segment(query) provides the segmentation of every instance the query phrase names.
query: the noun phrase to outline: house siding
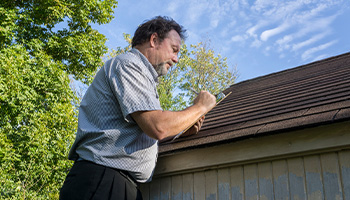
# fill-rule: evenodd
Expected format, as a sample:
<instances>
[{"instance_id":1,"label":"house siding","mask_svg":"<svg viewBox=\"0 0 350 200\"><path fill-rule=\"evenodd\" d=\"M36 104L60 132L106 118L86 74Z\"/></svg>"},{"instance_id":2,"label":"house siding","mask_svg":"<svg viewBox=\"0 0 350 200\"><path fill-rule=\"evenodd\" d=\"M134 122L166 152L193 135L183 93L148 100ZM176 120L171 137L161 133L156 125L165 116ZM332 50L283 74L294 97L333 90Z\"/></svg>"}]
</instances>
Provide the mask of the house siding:
<instances>
[{"instance_id":1,"label":"house siding","mask_svg":"<svg viewBox=\"0 0 350 200\"><path fill-rule=\"evenodd\" d=\"M140 185L145 200L248 200L279 200L288 199L297 200L301 199L318 200L350 200L350 121L335 123L311 128L264 136L204 148L200 148L168 154L160 154L152 182Z\"/></svg>"},{"instance_id":2,"label":"house siding","mask_svg":"<svg viewBox=\"0 0 350 200\"><path fill-rule=\"evenodd\" d=\"M322 199L341 200L346 200L350 199L350 150L341 150L332 152L281 159L240 165L236 166L214 169L209 169L185 174L156 177L151 183L142 185L141 188L144 200L193 200L197 199L202 200L248 200L252 199L257 200L307 199L318 200Z\"/></svg>"}]
</instances>

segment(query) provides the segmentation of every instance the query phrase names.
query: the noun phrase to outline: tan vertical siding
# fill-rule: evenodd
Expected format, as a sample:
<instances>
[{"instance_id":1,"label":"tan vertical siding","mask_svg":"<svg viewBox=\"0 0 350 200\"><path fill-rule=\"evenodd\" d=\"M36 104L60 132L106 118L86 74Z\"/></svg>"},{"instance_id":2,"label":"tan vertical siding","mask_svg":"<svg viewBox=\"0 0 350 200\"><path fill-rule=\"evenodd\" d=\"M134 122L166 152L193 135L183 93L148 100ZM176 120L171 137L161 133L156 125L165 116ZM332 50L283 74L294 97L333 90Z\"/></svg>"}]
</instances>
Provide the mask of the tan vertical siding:
<instances>
[{"instance_id":1,"label":"tan vertical siding","mask_svg":"<svg viewBox=\"0 0 350 200\"><path fill-rule=\"evenodd\" d=\"M207 170L209 171L205 171L205 187L206 199L209 200L217 200L217 170Z\"/></svg>"},{"instance_id":2,"label":"tan vertical siding","mask_svg":"<svg viewBox=\"0 0 350 200\"><path fill-rule=\"evenodd\" d=\"M241 200L245 199L244 192L244 181L243 170L244 172L243 166L236 166L230 168L231 187L231 199L234 200Z\"/></svg>"},{"instance_id":3,"label":"tan vertical siding","mask_svg":"<svg viewBox=\"0 0 350 200\"><path fill-rule=\"evenodd\" d=\"M261 162L263 163L258 163L259 185L259 198L265 200L271 200L274 198L273 183L272 170L272 166L271 162Z\"/></svg>"},{"instance_id":4,"label":"tan vertical siding","mask_svg":"<svg viewBox=\"0 0 350 200\"><path fill-rule=\"evenodd\" d=\"M350 150L339 151L310 155L254 163L214 169L199 169L195 172L169 176L157 177L150 183L141 185L141 189L145 200L168 200L173 199L180 200L252 200L275 200L286 199L299 200L303 199L316 200L322 199L341 200L350 200Z\"/></svg>"},{"instance_id":5,"label":"tan vertical siding","mask_svg":"<svg viewBox=\"0 0 350 200\"><path fill-rule=\"evenodd\" d=\"M205 183L205 176L204 172L197 172L195 173L194 174L194 199L205 199Z\"/></svg>"},{"instance_id":6,"label":"tan vertical siding","mask_svg":"<svg viewBox=\"0 0 350 200\"><path fill-rule=\"evenodd\" d=\"M170 200L171 194L171 177L165 177L161 179L160 180L160 200Z\"/></svg>"},{"instance_id":7,"label":"tan vertical siding","mask_svg":"<svg viewBox=\"0 0 350 200\"><path fill-rule=\"evenodd\" d=\"M339 152L339 161L340 165L341 177L342 188L344 200L349 200L350 198L350 149L349 151L345 151Z\"/></svg>"},{"instance_id":8,"label":"tan vertical siding","mask_svg":"<svg viewBox=\"0 0 350 200\"><path fill-rule=\"evenodd\" d=\"M172 193L171 199L174 200L182 200L183 193L182 188L182 175L175 175L177 176L173 176L171 182L172 187L172 191L171 195Z\"/></svg>"},{"instance_id":9,"label":"tan vertical siding","mask_svg":"<svg viewBox=\"0 0 350 200\"><path fill-rule=\"evenodd\" d=\"M301 200L306 199L307 194L306 193L306 184L304 169L304 162L302 157L297 157L299 158L292 158L287 160L289 173L289 177L290 199L295 200Z\"/></svg>"},{"instance_id":10,"label":"tan vertical siding","mask_svg":"<svg viewBox=\"0 0 350 200\"><path fill-rule=\"evenodd\" d=\"M272 167L274 186L274 193L275 199L284 200L288 200L290 195L289 190L288 171L287 164L286 160L278 160L272 162Z\"/></svg>"},{"instance_id":11,"label":"tan vertical siding","mask_svg":"<svg viewBox=\"0 0 350 200\"><path fill-rule=\"evenodd\" d=\"M218 200L231 200L230 195L230 169L228 168L218 169Z\"/></svg>"},{"instance_id":12,"label":"tan vertical siding","mask_svg":"<svg viewBox=\"0 0 350 200\"><path fill-rule=\"evenodd\" d=\"M183 200L193 200L193 195L194 179L192 172L191 174L184 174L183 177Z\"/></svg>"},{"instance_id":13,"label":"tan vertical siding","mask_svg":"<svg viewBox=\"0 0 350 200\"><path fill-rule=\"evenodd\" d=\"M257 168L257 164L252 164L248 165L244 165L243 167L244 171L243 172L244 180L244 184L245 198L248 200L253 200L258 199L258 177Z\"/></svg>"},{"instance_id":14,"label":"tan vertical siding","mask_svg":"<svg viewBox=\"0 0 350 200\"><path fill-rule=\"evenodd\" d=\"M150 199L155 200L159 200L160 198L160 179L155 179L150 185L150 195L152 198Z\"/></svg>"},{"instance_id":15,"label":"tan vertical siding","mask_svg":"<svg viewBox=\"0 0 350 200\"><path fill-rule=\"evenodd\" d=\"M308 199L324 199L323 186L322 182L323 182L322 178L321 165L320 160L318 155L314 155L312 156L308 156L304 158L304 163L306 179L306 183L307 195Z\"/></svg>"},{"instance_id":16,"label":"tan vertical siding","mask_svg":"<svg viewBox=\"0 0 350 200\"><path fill-rule=\"evenodd\" d=\"M325 199L343 200L341 199L343 199L341 183L338 157L336 153L330 153L326 154L322 154L320 157L321 160L322 174L324 181L323 180Z\"/></svg>"}]
</instances>

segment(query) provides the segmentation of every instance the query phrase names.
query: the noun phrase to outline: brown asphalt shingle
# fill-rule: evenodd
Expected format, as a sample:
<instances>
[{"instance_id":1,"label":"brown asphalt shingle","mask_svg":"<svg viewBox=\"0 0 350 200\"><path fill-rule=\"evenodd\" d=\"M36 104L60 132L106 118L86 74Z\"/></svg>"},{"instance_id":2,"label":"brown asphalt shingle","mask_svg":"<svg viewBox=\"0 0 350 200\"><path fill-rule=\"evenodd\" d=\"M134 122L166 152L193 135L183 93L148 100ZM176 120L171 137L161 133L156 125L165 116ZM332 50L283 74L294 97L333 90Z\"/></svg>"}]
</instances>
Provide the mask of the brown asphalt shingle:
<instances>
[{"instance_id":1,"label":"brown asphalt shingle","mask_svg":"<svg viewBox=\"0 0 350 200\"><path fill-rule=\"evenodd\" d=\"M230 92L233 93L206 115L205 122L200 132L196 135L185 137L181 137L172 142L168 140L161 141L159 145L159 153L161 154L204 146L213 145L253 136L258 134L279 133L290 130L321 125L331 123L338 121L350 120L350 53L346 53L341 55L265 76L238 83L233 85L223 92L226 94Z\"/></svg>"}]
</instances>

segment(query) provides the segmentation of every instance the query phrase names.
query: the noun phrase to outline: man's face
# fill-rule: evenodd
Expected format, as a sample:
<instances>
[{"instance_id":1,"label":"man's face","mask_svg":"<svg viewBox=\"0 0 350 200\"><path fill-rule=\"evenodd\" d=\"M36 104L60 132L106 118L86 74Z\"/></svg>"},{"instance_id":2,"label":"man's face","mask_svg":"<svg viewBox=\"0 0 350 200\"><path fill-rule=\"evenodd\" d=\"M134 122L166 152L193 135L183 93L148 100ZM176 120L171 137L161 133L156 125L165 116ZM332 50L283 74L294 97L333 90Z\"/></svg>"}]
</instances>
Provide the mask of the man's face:
<instances>
[{"instance_id":1,"label":"man's face","mask_svg":"<svg viewBox=\"0 0 350 200\"><path fill-rule=\"evenodd\" d=\"M156 49L154 62L152 64L157 72L159 76L166 75L169 69L173 64L178 62L178 54L180 50L181 44L181 39L179 35L175 30L171 30L167 35L167 37L161 42L156 45Z\"/></svg>"}]
</instances>

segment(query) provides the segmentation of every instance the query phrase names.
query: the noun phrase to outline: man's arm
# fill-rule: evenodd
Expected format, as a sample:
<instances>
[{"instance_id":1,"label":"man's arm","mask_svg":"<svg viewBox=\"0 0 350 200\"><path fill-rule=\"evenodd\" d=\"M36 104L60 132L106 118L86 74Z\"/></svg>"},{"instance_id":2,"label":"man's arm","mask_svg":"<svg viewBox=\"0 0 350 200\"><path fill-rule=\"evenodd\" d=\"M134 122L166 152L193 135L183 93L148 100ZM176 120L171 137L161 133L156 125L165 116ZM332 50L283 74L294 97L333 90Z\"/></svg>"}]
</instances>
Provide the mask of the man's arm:
<instances>
[{"instance_id":1,"label":"man's arm","mask_svg":"<svg viewBox=\"0 0 350 200\"><path fill-rule=\"evenodd\" d=\"M131 114L132 117L144 132L149 136L155 139L160 140L170 136L174 136L191 125L194 121L207 112L213 107L215 106L216 100L215 96L211 95L210 93L205 91L201 91L196 98L193 105L181 111L163 111L159 110L147 111L139 111ZM198 132L202 123L204 119L200 122L195 124L194 128L191 128L190 132Z\"/></svg>"}]
</instances>

